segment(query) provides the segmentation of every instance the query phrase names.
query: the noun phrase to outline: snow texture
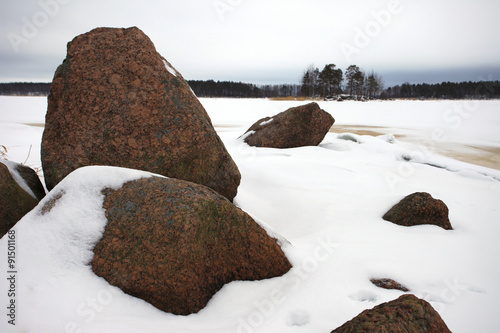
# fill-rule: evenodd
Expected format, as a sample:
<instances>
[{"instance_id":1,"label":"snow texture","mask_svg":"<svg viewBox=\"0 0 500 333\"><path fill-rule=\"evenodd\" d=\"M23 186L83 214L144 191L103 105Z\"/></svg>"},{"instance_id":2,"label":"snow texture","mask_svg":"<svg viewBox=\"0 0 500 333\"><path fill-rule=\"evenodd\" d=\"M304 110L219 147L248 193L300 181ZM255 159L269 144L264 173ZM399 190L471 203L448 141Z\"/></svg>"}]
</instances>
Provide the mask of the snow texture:
<instances>
[{"instance_id":1,"label":"snow texture","mask_svg":"<svg viewBox=\"0 0 500 333\"><path fill-rule=\"evenodd\" d=\"M200 99L219 134L239 168L242 178L235 203L278 236L293 267L284 277L256 281L235 281L224 286L198 314L178 316L162 312L142 300L129 296L93 274L88 264L92 256L92 247L101 237L105 224L101 190L105 187L118 188L126 181L151 175L143 172L119 168L88 167L77 170L57 186L14 227L16 234L16 260L18 275L16 290L17 317L15 327L8 324L5 314L0 321L0 332L329 332L366 309L398 297L404 292L378 288L370 282L371 278L391 278L408 287L411 293L430 302L453 332L498 332L500 328L500 273L498 236L500 232L500 171L440 155L443 146L452 147L455 153L468 153L471 146L500 148L500 101L458 101L320 102L320 107L333 115L338 125L379 126L380 135L362 135L354 133L328 133L320 146L283 149L249 147L240 136L254 121L307 102L233 99ZM11 160L21 162L26 158L24 150L30 144L39 148L40 132L27 124L38 122L45 112L42 101L25 101L34 97L0 97L0 143L7 146ZM404 227L382 220L382 215L406 195L424 190L448 205L453 231L429 225ZM0 271L7 273L7 240L6 236L0 240ZM0 281L0 304L7 304L8 281L4 277ZM42 215L43 207L57 200L56 204ZM15 116L8 113L9 108L17 110Z\"/></svg>"}]
</instances>

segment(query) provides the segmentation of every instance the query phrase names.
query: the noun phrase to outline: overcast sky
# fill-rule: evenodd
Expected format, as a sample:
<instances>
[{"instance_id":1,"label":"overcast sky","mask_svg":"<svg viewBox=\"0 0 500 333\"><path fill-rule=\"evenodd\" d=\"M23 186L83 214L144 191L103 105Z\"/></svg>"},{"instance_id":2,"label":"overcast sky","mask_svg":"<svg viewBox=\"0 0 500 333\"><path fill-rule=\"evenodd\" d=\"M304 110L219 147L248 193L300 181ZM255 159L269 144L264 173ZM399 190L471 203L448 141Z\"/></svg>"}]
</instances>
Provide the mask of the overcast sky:
<instances>
[{"instance_id":1,"label":"overcast sky","mask_svg":"<svg viewBox=\"0 0 500 333\"><path fill-rule=\"evenodd\" d=\"M151 38L159 52L187 79L200 79L229 80L256 83L299 83L303 71L312 63L321 70L325 64L333 63L343 70L353 63L366 71L374 70L383 76L386 86L407 82L411 83L494 79L500 81L500 0L162 0L0 0L0 82L21 81L51 81L57 67L65 57L67 43L78 35L100 26L115 27L137 26Z\"/></svg>"}]
</instances>

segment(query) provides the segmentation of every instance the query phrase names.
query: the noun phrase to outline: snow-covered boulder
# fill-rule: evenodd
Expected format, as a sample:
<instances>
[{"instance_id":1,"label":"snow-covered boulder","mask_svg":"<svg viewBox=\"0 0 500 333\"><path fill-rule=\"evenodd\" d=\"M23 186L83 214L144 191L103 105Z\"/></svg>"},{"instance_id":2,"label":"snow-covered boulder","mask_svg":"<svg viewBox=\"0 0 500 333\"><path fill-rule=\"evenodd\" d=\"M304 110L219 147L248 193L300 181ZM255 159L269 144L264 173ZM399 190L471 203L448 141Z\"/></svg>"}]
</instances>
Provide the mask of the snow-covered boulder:
<instances>
[{"instance_id":1,"label":"snow-covered boulder","mask_svg":"<svg viewBox=\"0 0 500 333\"><path fill-rule=\"evenodd\" d=\"M22 278L17 281L16 304L22 304L17 311L20 321L16 327L27 332L34 324L40 332L62 332L67 327L82 327L97 324L88 317L87 300L97 301L98 309L104 304L126 317L122 312L160 313L148 301L145 294L133 294L131 287L137 287L137 292L155 287L158 298L179 301L178 308L194 309L201 304L195 297L204 294L205 302L228 281L264 279L284 274L292 267L274 236L266 225L266 230L228 200L207 187L184 181L169 179L156 174L118 167L89 166L77 169L66 177L32 210L21 219L12 229L17 250L15 268L22 272ZM107 282L110 275L105 273L109 268L113 277L121 280L123 291ZM2 252L7 250L7 240L5 236L0 242ZM8 290L7 279L0 280L0 287ZM127 227L120 229L124 234L116 235L121 223ZM0 267L5 271L9 270L4 260ZM108 316L99 314L100 319L107 320ZM3 321L0 325L1 330L8 321ZM144 205L134 206L142 200ZM158 203L171 204L164 207ZM129 253L119 253L120 249ZM93 270L104 277L97 276Z\"/></svg>"},{"instance_id":2,"label":"snow-covered boulder","mask_svg":"<svg viewBox=\"0 0 500 333\"><path fill-rule=\"evenodd\" d=\"M366 310L340 327L332 331L332 333L363 332L415 332L444 333L451 332L439 314L429 303L411 294L400 296L398 299L378 305L372 309Z\"/></svg>"},{"instance_id":3,"label":"snow-covered boulder","mask_svg":"<svg viewBox=\"0 0 500 333\"><path fill-rule=\"evenodd\" d=\"M37 205L39 199L43 198L45 192L41 183L35 171L28 167L18 163L4 160L0 160L0 238L20 219Z\"/></svg>"},{"instance_id":4,"label":"snow-covered boulder","mask_svg":"<svg viewBox=\"0 0 500 333\"><path fill-rule=\"evenodd\" d=\"M268 235L266 231L247 214L216 192L204 186L181 180L156 177L150 177L129 182L117 190L105 190L104 206L108 222L102 238L93 250L92 268L95 273L127 293L142 299L166 312L183 315L199 312L224 284L236 280L259 280L283 275L292 267L276 240Z\"/></svg>"},{"instance_id":5,"label":"snow-covered boulder","mask_svg":"<svg viewBox=\"0 0 500 333\"><path fill-rule=\"evenodd\" d=\"M238 169L213 127L209 116L180 73L172 67L168 61L159 54L151 40L139 28L98 28L74 38L68 45L66 58L55 73L51 87L41 150L41 157L47 189L51 189L72 171L82 166L95 165L117 166L148 171L170 177L187 180L210 187L231 200L236 195L241 176Z\"/></svg>"},{"instance_id":6,"label":"snow-covered boulder","mask_svg":"<svg viewBox=\"0 0 500 333\"><path fill-rule=\"evenodd\" d=\"M448 216L449 212L448 208L444 202L438 199L434 199L429 193L423 192L417 192L403 198L400 202L392 207L383 217L383 219L403 226L410 226L426 224L436 225L448 230L453 229Z\"/></svg>"},{"instance_id":7,"label":"snow-covered boulder","mask_svg":"<svg viewBox=\"0 0 500 333\"><path fill-rule=\"evenodd\" d=\"M255 123L246 131L244 141L251 146L275 148L290 148L306 146L317 146L324 138L335 121L335 119L328 113L321 109L317 103L313 102L305 105L290 108L272 117L266 117L259 120Z\"/></svg>"}]
</instances>

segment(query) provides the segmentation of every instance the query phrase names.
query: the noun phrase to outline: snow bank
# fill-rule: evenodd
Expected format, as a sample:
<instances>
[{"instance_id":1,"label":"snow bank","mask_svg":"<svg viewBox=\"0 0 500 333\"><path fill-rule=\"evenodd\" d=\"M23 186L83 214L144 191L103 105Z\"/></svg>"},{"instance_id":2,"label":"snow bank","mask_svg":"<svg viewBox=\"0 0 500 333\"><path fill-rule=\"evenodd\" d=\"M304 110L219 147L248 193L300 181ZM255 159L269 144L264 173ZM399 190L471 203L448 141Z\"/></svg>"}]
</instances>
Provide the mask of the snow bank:
<instances>
[{"instance_id":1,"label":"snow bank","mask_svg":"<svg viewBox=\"0 0 500 333\"><path fill-rule=\"evenodd\" d=\"M15 299L17 306L15 327L18 331L65 332L74 315L85 311L80 306L86 295L92 295L91 290L102 289L107 283L93 274L88 264L93 256L92 248L102 236L107 221L102 206L103 196L101 192L104 188L119 189L124 182L144 177L149 177L148 173L128 169L104 167L85 167L77 170L69 175L46 196L37 207L25 216L13 229L15 233L15 267L7 267L7 260L1 260L0 267L2 272L16 271L17 285L15 289ZM1 258L7 258L7 249L8 237L4 237L0 240ZM12 327L4 319L0 322L1 332L11 332ZM7 280L1 278L0 289L5 291L9 289Z\"/></svg>"},{"instance_id":2,"label":"snow bank","mask_svg":"<svg viewBox=\"0 0 500 333\"><path fill-rule=\"evenodd\" d=\"M398 297L402 292L378 289L369 282L370 278L392 278L408 287L416 296L427 300L438 310L453 332L467 332L474 331L495 332L500 326L500 320L489 310L500 306L500 288L493 280L500 278L500 268L495 263L500 251L492 235L500 233L500 210L495 203L500 194L499 172L431 154L422 156L392 140L387 141L385 137L351 136L357 140L346 140L330 132L320 146L282 150L268 149L243 150L240 143L229 146L243 175L236 203L270 224L297 248L305 251L297 262L313 272L303 281L304 289L290 294L290 304L279 319L274 317L277 331L287 329L284 325L294 312L307 313L311 319L306 326L308 332L320 332L337 327L363 310ZM405 196L418 191L425 191L444 201L450 209L450 220L455 230L449 232L434 226L400 227L382 220L383 214ZM326 260L310 263L318 246L324 240L336 245ZM407 155L422 158L416 161L400 158ZM268 326L260 332L273 331ZM447 166L440 168L429 164Z\"/></svg>"}]
</instances>

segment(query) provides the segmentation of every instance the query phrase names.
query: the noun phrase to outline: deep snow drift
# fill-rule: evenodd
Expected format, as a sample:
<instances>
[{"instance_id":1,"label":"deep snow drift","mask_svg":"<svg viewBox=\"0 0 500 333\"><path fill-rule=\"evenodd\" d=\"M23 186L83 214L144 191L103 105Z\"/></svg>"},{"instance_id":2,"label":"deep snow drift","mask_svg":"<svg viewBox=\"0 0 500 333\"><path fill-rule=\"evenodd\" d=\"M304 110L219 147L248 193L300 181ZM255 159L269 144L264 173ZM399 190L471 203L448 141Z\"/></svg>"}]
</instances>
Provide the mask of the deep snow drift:
<instances>
[{"instance_id":1,"label":"deep snow drift","mask_svg":"<svg viewBox=\"0 0 500 333\"><path fill-rule=\"evenodd\" d=\"M0 332L329 332L365 309L398 297L403 292L380 289L370 282L370 278L391 278L408 287L411 293L430 302L453 332L498 332L500 328L500 265L500 246L497 239L500 234L500 171L455 160L436 153L453 151L470 156L476 147L488 149L500 148L500 101L484 101L320 102L320 106L336 119L335 127L341 125L378 126L379 137L349 133L329 133L319 146L288 149L255 148L247 145L239 137L255 121L307 102L223 99L200 99L241 172L242 180L235 203L291 243L283 248L294 267L285 276L262 281L238 281L225 285L199 313L188 316L177 316L161 312L143 301L124 294L93 274L89 266L91 245L102 233L105 221L99 189L103 186L119 187L124 181L147 175L141 172L124 169L103 170L98 167L85 169L75 173L59 189L68 193L54 209L41 217L41 206L58 195L55 189L15 227L16 277L16 297L8 297L8 236L0 240L0 300L4 313L0 322ZM0 97L0 145L6 145L11 161L25 162L30 145L32 149L26 165L39 166L39 145L43 128L30 125L43 123L47 100L34 97ZM422 190L447 203L453 230L447 231L435 226L402 227L383 220L383 214L405 196ZM16 303L16 326L9 325L6 308L12 298Z\"/></svg>"}]
</instances>

